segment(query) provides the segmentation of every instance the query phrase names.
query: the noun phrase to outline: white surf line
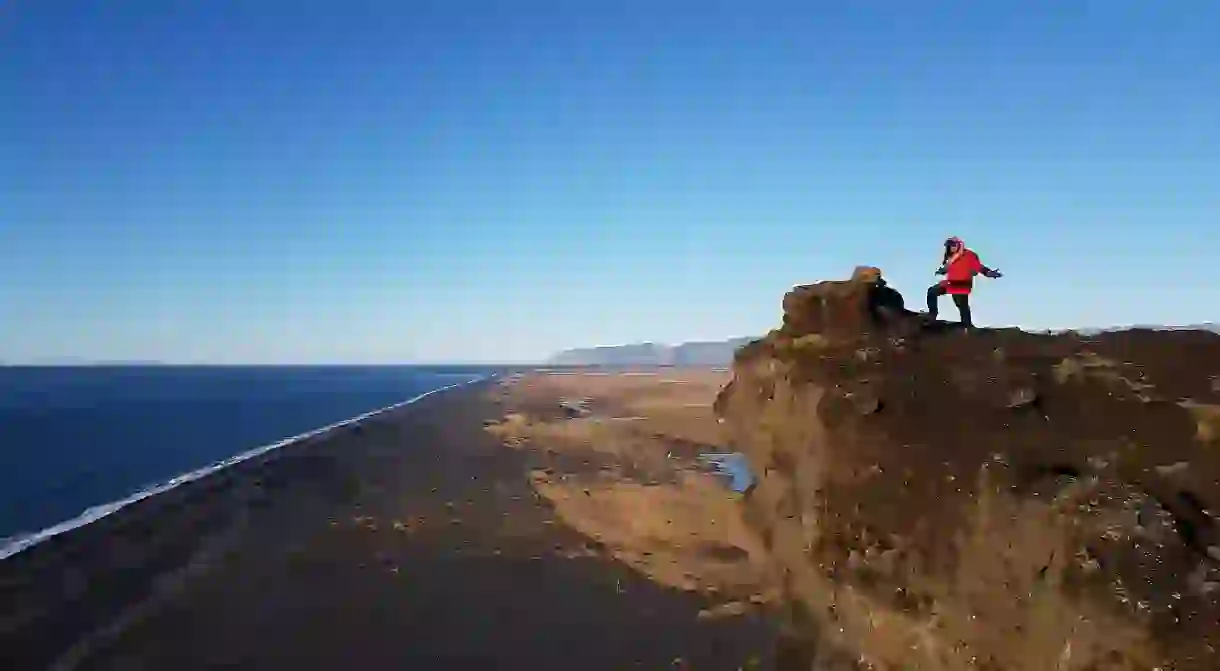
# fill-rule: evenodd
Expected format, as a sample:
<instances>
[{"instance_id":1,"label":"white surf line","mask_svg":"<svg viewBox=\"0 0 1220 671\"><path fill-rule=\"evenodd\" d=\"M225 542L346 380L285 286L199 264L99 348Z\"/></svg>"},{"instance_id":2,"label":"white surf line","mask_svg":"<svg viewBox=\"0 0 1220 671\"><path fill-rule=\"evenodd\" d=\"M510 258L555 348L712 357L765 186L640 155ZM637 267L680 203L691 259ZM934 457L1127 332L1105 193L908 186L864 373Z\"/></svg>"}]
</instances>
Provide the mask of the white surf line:
<instances>
[{"instance_id":1,"label":"white surf line","mask_svg":"<svg viewBox=\"0 0 1220 671\"><path fill-rule=\"evenodd\" d=\"M274 450L329 432L414 403L435 394L497 377L492 374L434 389L401 402L372 411L235 455L196 470L176 476L160 484L143 489L123 499L89 508L78 516L32 534L0 539L0 562L57 535L91 524L141 500L163 493L221 470Z\"/></svg>"}]
</instances>

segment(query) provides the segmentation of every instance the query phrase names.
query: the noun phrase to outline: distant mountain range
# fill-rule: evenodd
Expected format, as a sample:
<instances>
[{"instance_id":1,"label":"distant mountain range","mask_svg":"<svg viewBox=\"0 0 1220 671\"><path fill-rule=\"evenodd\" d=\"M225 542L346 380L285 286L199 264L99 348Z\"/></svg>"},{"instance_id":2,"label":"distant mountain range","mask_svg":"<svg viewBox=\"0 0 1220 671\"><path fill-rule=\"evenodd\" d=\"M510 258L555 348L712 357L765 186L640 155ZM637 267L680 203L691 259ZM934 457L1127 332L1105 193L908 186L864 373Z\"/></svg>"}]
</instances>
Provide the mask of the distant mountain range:
<instances>
[{"instance_id":1,"label":"distant mountain range","mask_svg":"<svg viewBox=\"0 0 1220 671\"><path fill-rule=\"evenodd\" d=\"M1080 334L1087 336L1109 332L1133 329L1139 329L1189 331L1200 330L1220 333L1220 323L1210 322L1205 323L1184 325L1163 325L1137 324L1121 326L1114 326L1103 328L1092 328L1070 329Z\"/></svg>"},{"instance_id":2,"label":"distant mountain range","mask_svg":"<svg viewBox=\"0 0 1220 671\"><path fill-rule=\"evenodd\" d=\"M552 365L587 365L610 366L640 365L695 366L727 366L732 363L735 350L755 339L751 337L740 337L721 341L706 341L688 342L673 346L653 343L644 343L565 350L551 357L546 363Z\"/></svg>"},{"instance_id":3,"label":"distant mountain range","mask_svg":"<svg viewBox=\"0 0 1220 671\"><path fill-rule=\"evenodd\" d=\"M550 357L545 363L550 365L612 366L727 366L732 363L734 353L737 349L755 339L754 337L741 337L720 341L694 341L671 346L649 342L614 346L569 349ZM1104 332L1136 328L1146 328L1166 330L1206 330L1220 333L1220 323L1207 323L1178 326L1138 325L1073 329L1082 335L1096 335Z\"/></svg>"}]
</instances>

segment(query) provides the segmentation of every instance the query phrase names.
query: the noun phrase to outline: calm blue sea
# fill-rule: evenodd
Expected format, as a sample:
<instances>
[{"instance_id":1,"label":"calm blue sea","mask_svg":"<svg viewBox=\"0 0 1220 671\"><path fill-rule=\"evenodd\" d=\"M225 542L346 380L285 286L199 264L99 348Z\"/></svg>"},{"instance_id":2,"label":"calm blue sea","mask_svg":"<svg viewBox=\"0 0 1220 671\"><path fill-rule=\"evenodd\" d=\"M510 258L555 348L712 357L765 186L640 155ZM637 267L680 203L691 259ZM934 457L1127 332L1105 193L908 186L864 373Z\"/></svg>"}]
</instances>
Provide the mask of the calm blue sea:
<instances>
[{"instance_id":1,"label":"calm blue sea","mask_svg":"<svg viewBox=\"0 0 1220 671\"><path fill-rule=\"evenodd\" d=\"M100 367L0 367L0 538L31 533L74 517L92 507L122 499L140 490L240 453L399 402L429 391L476 378L496 371L467 367L349 366L279 366L195 367L156 366Z\"/></svg>"}]
</instances>

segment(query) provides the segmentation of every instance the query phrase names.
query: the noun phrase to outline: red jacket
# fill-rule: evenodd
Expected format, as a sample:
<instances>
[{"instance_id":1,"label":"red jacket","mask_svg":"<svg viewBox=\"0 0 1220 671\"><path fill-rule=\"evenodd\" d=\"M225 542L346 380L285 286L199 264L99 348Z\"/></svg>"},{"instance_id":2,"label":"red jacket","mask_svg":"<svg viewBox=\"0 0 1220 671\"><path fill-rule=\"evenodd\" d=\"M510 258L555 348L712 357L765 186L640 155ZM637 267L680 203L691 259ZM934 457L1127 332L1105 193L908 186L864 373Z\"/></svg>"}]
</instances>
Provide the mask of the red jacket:
<instances>
[{"instance_id":1,"label":"red jacket","mask_svg":"<svg viewBox=\"0 0 1220 671\"><path fill-rule=\"evenodd\" d=\"M987 270L975 252L969 249L964 249L946 262L946 279L941 282L941 286L950 294L969 294L972 289L974 276Z\"/></svg>"}]
</instances>

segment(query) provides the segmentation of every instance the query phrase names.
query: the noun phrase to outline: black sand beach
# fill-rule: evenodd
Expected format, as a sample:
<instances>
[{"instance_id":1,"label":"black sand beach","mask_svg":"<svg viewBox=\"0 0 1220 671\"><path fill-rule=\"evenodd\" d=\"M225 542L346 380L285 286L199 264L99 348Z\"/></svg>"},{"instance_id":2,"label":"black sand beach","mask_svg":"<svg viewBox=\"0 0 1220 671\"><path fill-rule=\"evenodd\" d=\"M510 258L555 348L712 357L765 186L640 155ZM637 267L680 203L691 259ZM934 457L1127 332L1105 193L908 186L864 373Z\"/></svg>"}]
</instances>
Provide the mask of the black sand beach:
<instances>
[{"instance_id":1,"label":"black sand beach","mask_svg":"<svg viewBox=\"0 0 1220 671\"><path fill-rule=\"evenodd\" d=\"M503 448L482 426L502 413L477 385L430 397L412 405L269 454L131 506L99 522L55 538L0 563L0 646L8 669L405 668L676 668L725 669L774 667L774 627L761 616L706 621L696 616L708 604L695 594L662 588L618 563L587 551L588 540L561 525L528 485L525 455Z\"/></svg>"}]
</instances>

